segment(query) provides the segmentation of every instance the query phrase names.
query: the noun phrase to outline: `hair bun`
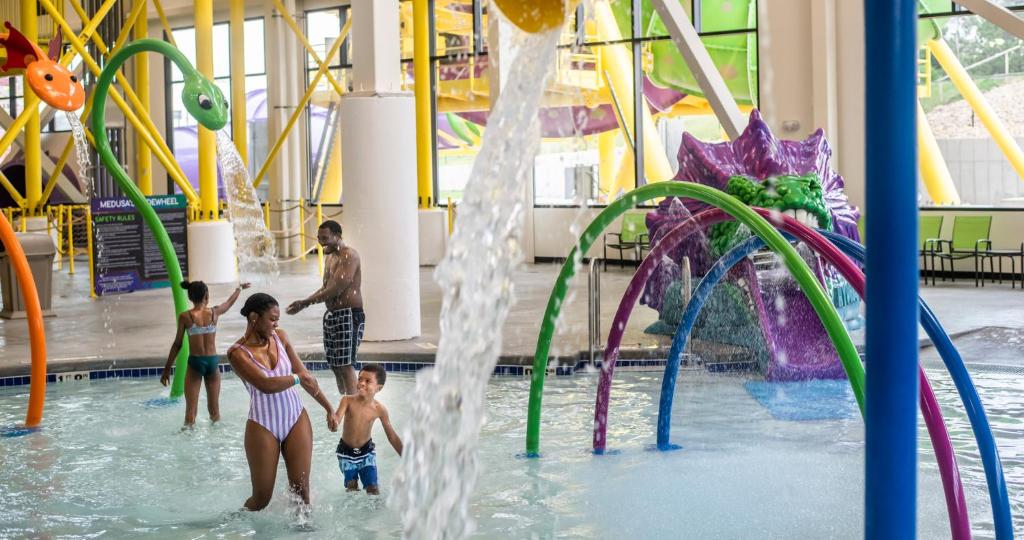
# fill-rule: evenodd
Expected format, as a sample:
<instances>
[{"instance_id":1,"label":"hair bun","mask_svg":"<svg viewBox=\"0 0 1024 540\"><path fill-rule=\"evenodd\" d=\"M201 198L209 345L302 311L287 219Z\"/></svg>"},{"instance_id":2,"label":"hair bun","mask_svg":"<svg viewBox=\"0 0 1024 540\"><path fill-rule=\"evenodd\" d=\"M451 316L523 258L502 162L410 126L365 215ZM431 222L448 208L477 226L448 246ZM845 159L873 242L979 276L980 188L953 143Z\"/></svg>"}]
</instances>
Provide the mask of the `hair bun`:
<instances>
[{"instance_id":1,"label":"hair bun","mask_svg":"<svg viewBox=\"0 0 1024 540\"><path fill-rule=\"evenodd\" d=\"M188 290L191 284L188 280L184 280L180 283L180 288Z\"/></svg>"}]
</instances>

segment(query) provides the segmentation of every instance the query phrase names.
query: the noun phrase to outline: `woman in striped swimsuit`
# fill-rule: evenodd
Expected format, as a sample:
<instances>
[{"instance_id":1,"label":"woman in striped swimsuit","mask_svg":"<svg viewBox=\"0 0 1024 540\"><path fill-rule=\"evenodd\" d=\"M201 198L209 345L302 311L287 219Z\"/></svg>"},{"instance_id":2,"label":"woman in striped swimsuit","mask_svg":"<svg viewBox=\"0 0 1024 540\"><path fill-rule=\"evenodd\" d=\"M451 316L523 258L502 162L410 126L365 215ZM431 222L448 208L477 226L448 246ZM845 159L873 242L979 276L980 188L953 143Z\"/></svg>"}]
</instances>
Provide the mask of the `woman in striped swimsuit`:
<instances>
[{"instance_id":1,"label":"woman in striped swimsuit","mask_svg":"<svg viewBox=\"0 0 1024 540\"><path fill-rule=\"evenodd\" d=\"M212 423L220 420L219 403L220 382L219 363L216 348L216 331L218 318L232 307L238 298L241 291L249 287L250 283L241 283L224 303L209 308L209 289L203 281L183 281L180 285L187 293L189 298L193 303L193 308L179 314L177 332L166 362L160 381L166 387L169 382L173 365L183 344L184 336L188 335L189 353L185 378L185 427L190 427L194 425L197 412L200 389L204 382L206 387L208 410Z\"/></svg>"},{"instance_id":2,"label":"woman in striped swimsuit","mask_svg":"<svg viewBox=\"0 0 1024 540\"><path fill-rule=\"evenodd\" d=\"M242 380L251 398L244 442L252 484L252 494L244 505L247 510L260 511L268 505L272 497L280 455L284 457L290 491L309 504L309 483L312 449L312 430L309 418L294 387L300 384L325 410L329 429L336 432L337 426L330 403L321 391L315 378L307 371L290 344L286 334L277 328L280 313L277 301L266 293L257 293L248 298L240 313L249 321L245 335L229 349L228 356L233 369Z\"/></svg>"}]
</instances>

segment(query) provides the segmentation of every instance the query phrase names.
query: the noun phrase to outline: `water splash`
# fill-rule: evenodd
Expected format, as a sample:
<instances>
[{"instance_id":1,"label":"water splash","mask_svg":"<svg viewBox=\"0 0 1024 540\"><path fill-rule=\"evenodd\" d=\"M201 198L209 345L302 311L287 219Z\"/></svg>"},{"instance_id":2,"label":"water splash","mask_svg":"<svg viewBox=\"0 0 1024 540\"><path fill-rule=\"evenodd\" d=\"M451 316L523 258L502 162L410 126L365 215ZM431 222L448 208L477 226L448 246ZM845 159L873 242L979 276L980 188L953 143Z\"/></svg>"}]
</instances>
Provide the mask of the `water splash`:
<instances>
[{"instance_id":1,"label":"water splash","mask_svg":"<svg viewBox=\"0 0 1024 540\"><path fill-rule=\"evenodd\" d=\"M87 199L91 199L95 195L91 172L91 160L89 154L89 145L86 138L85 128L77 114L68 110L65 114L71 127L72 134L78 166L78 175L84 188ZM54 173L59 174L60 170Z\"/></svg>"},{"instance_id":2,"label":"water splash","mask_svg":"<svg viewBox=\"0 0 1024 540\"><path fill-rule=\"evenodd\" d=\"M258 283L270 283L279 273L274 240L265 223L262 208L248 171L231 138L223 131L217 131L217 152L225 195L228 205L228 213L232 226L240 280Z\"/></svg>"},{"instance_id":3,"label":"water splash","mask_svg":"<svg viewBox=\"0 0 1024 540\"><path fill-rule=\"evenodd\" d=\"M444 292L441 316L441 335L434 367L417 374L412 417L407 423L406 442L391 501L401 511L404 538L463 538L472 533L473 525L468 514L468 500L477 479L477 443L485 409L484 392L501 350L501 331L513 298L512 270L521 259L520 242L524 188L539 142L538 106L550 73L559 31L535 36L515 31L510 49L516 52L503 90L495 105L460 208L460 215L448 252L434 275Z\"/></svg>"}]
</instances>

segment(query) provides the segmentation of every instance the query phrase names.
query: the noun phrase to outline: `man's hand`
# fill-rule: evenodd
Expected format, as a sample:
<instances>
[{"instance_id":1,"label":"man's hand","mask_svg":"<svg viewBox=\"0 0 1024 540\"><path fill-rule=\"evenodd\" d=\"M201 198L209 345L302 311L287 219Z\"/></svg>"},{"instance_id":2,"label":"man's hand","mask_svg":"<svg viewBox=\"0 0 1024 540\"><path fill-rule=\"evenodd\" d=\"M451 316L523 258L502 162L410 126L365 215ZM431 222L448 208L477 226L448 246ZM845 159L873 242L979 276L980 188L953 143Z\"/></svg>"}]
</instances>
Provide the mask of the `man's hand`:
<instances>
[{"instance_id":1,"label":"man's hand","mask_svg":"<svg viewBox=\"0 0 1024 540\"><path fill-rule=\"evenodd\" d=\"M336 432L339 422L338 417L332 412L327 412L327 421L328 429L332 432Z\"/></svg>"},{"instance_id":2,"label":"man's hand","mask_svg":"<svg viewBox=\"0 0 1024 540\"><path fill-rule=\"evenodd\" d=\"M290 315L294 315L298 313L308 306L308 303L304 300L298 300L292 303L287 307L286 313Z\"/></svg>"}]
</instances>

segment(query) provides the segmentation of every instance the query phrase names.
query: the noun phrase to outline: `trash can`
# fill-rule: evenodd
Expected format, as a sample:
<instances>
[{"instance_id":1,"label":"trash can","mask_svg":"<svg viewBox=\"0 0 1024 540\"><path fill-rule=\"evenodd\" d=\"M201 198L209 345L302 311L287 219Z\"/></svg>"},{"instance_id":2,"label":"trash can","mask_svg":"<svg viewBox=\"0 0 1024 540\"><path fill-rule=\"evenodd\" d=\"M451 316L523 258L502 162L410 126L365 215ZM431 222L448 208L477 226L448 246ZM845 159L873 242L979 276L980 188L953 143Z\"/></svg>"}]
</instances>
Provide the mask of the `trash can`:
<instances>
[{"instance_id":1,"label":"trash can","mask_svg":"<svg viewBox=\"0 0 1024 540\"><path fill-rule=\"evenodd\" d=\"M51 306L52 294L52 265L55 254L55 247L51 237L45 233L15 233L27 258L39 297L40 304L44 316L52 316ZM8 319L26 317L24 296L19 286L16 273L6 248L0 245L0 288L2 292L3 306L0 317Z\"/></svg>"}]
</instances>

